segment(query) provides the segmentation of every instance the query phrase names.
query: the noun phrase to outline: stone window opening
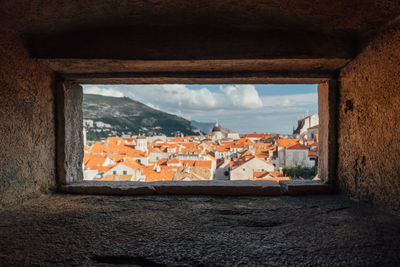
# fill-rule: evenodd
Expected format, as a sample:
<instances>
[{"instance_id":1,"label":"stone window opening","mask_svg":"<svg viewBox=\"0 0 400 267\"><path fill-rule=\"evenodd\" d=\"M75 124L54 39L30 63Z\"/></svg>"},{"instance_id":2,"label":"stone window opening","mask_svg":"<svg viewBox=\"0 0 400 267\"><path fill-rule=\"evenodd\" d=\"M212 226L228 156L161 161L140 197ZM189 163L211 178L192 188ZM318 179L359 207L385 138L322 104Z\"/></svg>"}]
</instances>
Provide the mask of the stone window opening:
<instances>
[{"instance_id":1,"label":"stone window opening","mask_svg":"<svg viewBox=\"0 0 400 267\"><path fill-rule=\"evenodd\" d=\"M82 147L82 144L78 145L75 141L73 145L67 147L66 143L72 143L72 137L75 136L75 140L82 140L82 124L75 128L82 120L82 87L75 82L69 81L64 81L59 83L57 94L58 107L57 110L58 118L63 117L58 125L58 155L63 154L58 159L58 167L59 173L58 178L61 191L68 192L75 192L100 193L116 191L123 194L129 192L129 194L156 194L160 193L195 194L199 193L208 194L258 195L279 195L284 191L291 186L283 185L286 189L272 190L267 194L265 189L270 185L255 185L248 181L240 181L240 186L237 181L229 181L230 185L222 184L217 181L213 181L208 185L203 186L199 185L193 186L194 189L186 190L186 186L182 186L180 190L172 189L171 185L159 185L159 192L154 192L154 187L150 189L147 185L139 184L136 182L116 185L108 183L110 187L109 190L92 189L98 186L105 186L93 182L87 183L83 182L82 169L78 167L77 155L82 152L73 154L72 151L78 151L77 147ZM321 130L322 150L323 154L319 157L318 172L322 182L318 183L312 183L313 188L322 188L315 191L331 192L335 176L336 153L335 142L327 142L327 139L333 140L336 133L334 129L335 121L334 122L336 99L336 82L329 79L319 83L318 94L318 98L319 114L326 118L325 125L320 126ZM226 191L216 192L217 188L223 188L228 190ZM189 183L196 184L195 181L185 182L178 183ZM63 104L60 108L60 97ZM304 188L309 188L309 185L304 185ZM210 187L216 187L212 191ZM233 186L236 190L230 190ZM83 163L79 162L80 167ZM73 161L68 164L67 161Z\"/></svg>"}]
</instances>

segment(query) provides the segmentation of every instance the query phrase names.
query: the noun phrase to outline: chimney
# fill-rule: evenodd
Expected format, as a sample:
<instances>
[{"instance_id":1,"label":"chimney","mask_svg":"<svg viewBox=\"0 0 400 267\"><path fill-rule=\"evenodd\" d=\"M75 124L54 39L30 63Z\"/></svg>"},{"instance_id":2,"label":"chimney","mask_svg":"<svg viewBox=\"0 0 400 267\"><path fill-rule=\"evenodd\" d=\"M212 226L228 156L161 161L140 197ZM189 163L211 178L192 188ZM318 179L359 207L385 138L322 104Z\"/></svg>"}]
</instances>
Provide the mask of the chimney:
<instances>
[{"instance_id":1,"label":"chimney","mask_svg":"<svg viewBox=\"0 0 400 267\"><path fill-rule=\"evenodd\" d=\"M273 150L269 150L269 157L272 158L273 156Z\"/></svg>"}]
</instances>

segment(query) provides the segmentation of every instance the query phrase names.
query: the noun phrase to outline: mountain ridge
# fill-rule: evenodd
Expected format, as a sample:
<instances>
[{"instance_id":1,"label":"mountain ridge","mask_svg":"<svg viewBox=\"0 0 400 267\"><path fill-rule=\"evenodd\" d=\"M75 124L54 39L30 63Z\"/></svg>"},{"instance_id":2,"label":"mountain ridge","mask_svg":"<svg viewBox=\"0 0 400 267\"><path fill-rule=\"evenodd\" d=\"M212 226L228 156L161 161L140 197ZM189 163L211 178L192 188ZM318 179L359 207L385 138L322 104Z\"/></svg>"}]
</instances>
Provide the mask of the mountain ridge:
<instances>
[{"instance_id":1,"label":"mountain ridge","mask_svg":"<svg viewBox=\"0 0 400 267\"><path fill-rule=\"evenodd\" d=\"M84 125L87 131L87 139L95 141L111 136L136 135L146 135L150 136L159 135L175 136L184 135L197 135L201 134L199 129L192 125L190 121L179 116L152 108L140 102L127 97L117 97L89 94L83 94L83 109Z\"/></svg>"}]
</instances>

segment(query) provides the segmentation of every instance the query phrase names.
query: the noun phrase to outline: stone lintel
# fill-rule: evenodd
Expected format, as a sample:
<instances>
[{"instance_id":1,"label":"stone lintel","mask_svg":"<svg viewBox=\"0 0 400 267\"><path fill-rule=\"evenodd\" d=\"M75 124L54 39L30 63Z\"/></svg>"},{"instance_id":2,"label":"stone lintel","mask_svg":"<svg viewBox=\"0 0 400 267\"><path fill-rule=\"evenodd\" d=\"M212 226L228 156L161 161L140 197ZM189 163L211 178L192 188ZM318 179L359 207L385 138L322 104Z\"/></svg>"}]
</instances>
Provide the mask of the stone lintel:
<instances>
[{"instance_id":1,"label":"stone lintel","mask_svg":"<svg viewBox=\"0 0 400 267\"><path fill-rule=\"evenodd\" d=\"M282 84L297 84L295 83L310 84L323 83L337 77L337 72L275 72L252 72L247 71L245 72L157 72L135 73L79 73L63 74L64 79L85 84L172 84L226 84L230 83L241 84L247 84L251 83L256 84L277 83Z\"/></svg>"}]
</instances>

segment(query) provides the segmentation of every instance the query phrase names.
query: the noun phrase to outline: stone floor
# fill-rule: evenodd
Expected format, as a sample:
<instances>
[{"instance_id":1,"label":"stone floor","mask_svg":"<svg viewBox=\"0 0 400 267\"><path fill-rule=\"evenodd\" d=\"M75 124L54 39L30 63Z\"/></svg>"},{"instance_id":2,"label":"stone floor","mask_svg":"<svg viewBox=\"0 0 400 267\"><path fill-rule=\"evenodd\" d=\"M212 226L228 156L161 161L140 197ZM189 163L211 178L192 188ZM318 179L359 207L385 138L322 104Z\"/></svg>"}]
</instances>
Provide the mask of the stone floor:
<instances>
[{"instance_id":1,"label":"stone floor","mask_svg":"<svg viewBox=\"0 0 400 267\"><path fill-rule=\"evenodd\" d=\"M159 196L137 197L61 195L49 195L29 202L17 208L0 211L0 266L19 266L24 265L57 266L86 265L105 266L111 263L142 266L210 266L313 265L400 266L400 219L363 204L352 201L340 195L297 197L235 197Z\"/></svg>"}]
</instances>

